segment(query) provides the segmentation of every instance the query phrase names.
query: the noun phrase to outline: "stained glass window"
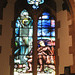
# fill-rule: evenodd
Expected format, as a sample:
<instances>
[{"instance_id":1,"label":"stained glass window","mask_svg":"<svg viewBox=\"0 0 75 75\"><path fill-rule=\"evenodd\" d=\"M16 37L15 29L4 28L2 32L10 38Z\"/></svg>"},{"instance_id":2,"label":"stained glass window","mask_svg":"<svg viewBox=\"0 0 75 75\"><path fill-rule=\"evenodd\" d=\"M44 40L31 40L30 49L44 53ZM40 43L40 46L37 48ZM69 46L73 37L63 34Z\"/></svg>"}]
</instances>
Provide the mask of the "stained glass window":
<instances>
[{"instance_id":1,"label":"stained glass window","mask_svg":"<svg viewBox=\"0 0 75 75\"><path fill-rule=\"evenodd\" d=\"M20 15L17 19L15 25L15 44L14 59L14 75L32 75L32 61L33 63L32 59L33 55L32 56L33 50L33 21L31 17L30 17L28 12L25 10L23 10ZM48 12L44 12L39 18L38 20L37 31L37 45L38 43L37 52L37 75L55 75L56 71L54 70L56 70L55 65L55 21L50 15Z\"/></svg>"},{"instance_id":2,"label":"stained glass window","mask_svg":"<svg viewBox=\"0 0 75 75\"><path fill-rule=\"evenodd\" d=\"M32 8L35 9L39 8L39 4L43 4L44 2L44 0L27 0L28 4L32 4L33 5Z\"/></svg>"},{"instance_id":3,"label":"stained glass window","mask_svg":"<svg viewBox=\"0 0 75 75\"><path fill-rule=\"evenodd\" d=\"M33 43L33 21L31 17L30 17L28 12L25 10L23 10L18 18L17 18L15 26L15 44L14 59L14 75L24 75L22 74L26 75L25 74L28 75L30 75L31 74L32 75L32 73L30 73L28 72L30 72L32 70L32 66L28 64L31 62L27 59L32 58ZM27 74L25 73L29 73ZM30 68L31 66L31 69Z\"/></svg>"},{"instance_id":4,"label":"stained glass window","mask_svg":"<svg viewBox=\"0 0 75 75\"><path fill-rule=\"evenodd\" d=\"M51 17L49 13L48 12L44 12L44 14L43 12L41 17L40 15L38 22L37 37L37 41L38 45L37 52L38 56L37 54L38 58L37 73L39 75L49 75L47 74L51 75L55 75L55 20L53 19L51 19Z\"/></svg>"}]
</instances>

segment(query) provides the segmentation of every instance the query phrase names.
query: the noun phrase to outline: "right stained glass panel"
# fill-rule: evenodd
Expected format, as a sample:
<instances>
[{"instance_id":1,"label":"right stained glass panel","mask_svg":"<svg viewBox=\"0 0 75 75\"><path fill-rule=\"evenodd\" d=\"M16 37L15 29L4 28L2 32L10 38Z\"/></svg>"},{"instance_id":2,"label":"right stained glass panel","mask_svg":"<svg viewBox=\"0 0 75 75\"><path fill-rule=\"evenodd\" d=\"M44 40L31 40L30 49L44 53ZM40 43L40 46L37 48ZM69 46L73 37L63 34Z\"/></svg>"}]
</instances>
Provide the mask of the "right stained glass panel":
<instances>
[{"instance_id":1,"label":"right stained glass panel","mask_svg":"<svg viewBox=\"0 0 75 75\"><path fill-rule=\"evenodd\" d=\"M51 75L55 75L56 71L55 73L55 21L50 15L48 12L45 12L41 14L43 15L39 17L38 23L37 38L38 47L37 50L38 61L36 62L38 62L37 69L37 75L43 75L41 74L45 75L49 75L47 74Z\"/></svg>"}]
</instances>

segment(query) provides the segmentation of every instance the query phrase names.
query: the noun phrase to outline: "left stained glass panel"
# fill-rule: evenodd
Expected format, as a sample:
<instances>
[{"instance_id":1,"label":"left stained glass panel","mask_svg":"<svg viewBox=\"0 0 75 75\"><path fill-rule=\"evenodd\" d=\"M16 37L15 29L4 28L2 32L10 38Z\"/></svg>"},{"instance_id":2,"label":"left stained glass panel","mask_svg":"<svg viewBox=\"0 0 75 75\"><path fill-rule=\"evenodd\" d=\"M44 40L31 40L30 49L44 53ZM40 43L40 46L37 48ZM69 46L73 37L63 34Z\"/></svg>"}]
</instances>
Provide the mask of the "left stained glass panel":
<instances>
[{"instance_id":1,"label":"left stained glass panel","mask_svg":"<svg viewBox=\"0 0 75 75\"><path fill-rule=\"evenodd\" d=\"M28 12L25 10L23 10L20 15L17 19L15 25L15 44L14 59L14 75L32 75L32 65L30 65L30 61L33 61L28 59L32 58L33 43L33 21L31 17L30 17Z\"/></svg>"}]
</instances>

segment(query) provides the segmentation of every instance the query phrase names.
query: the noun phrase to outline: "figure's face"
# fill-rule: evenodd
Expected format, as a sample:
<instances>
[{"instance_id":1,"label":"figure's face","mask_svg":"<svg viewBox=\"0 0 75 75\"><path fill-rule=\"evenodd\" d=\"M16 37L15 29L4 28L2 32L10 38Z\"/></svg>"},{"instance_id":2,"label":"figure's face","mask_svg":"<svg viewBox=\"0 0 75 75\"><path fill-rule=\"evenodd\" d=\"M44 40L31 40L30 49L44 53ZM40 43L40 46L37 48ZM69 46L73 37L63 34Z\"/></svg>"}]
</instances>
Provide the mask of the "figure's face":
<instances>
[{"instance_id":1,"label":"figure's face","mask_svg":"<svg viewBox=\"0 0 75 75\"><path fill-rule=\"evenodd\" d=\"M24 18L22 21L23 24L28 25L29 23L29 22L28 18Z\"/></svg>"},{"instance_id":2,"label":"figure's face","mask_svg":"<svg viewBox=\"0 0 75 75\"><path fill-rule=\"evenodd\" d=\"M44 41L40 41L39 43L41 46L45 46Z\"/></svg>"},{"instance_id":3,"label":"figure's face","mask_svg":"<svg viewBox=\"0 0 75 75\"><path fill-rule=\"evenodd\" d=\"M54 50L54 47L52 45L51 49Z\"/></svg>"}]
</instances>

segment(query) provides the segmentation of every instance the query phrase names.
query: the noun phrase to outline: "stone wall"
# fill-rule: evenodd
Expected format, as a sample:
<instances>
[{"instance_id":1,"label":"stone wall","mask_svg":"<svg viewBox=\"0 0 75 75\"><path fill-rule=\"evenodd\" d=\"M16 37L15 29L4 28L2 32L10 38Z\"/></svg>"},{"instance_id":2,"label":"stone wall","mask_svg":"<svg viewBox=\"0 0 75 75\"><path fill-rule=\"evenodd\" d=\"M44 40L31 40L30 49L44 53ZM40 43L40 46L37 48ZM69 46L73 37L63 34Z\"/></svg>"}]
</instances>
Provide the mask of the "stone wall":
<instances>
[{"instance_id":1,"label":"stone wall","mask_svg":"<svg viewBox=\"0 0 75 75\"><path fill-rule=\"evenodd\" d=\"M2 25L2 32L0 36L0 45L1 47L0 50L1 48L0 53L0 75L10 75L10 62L9 64L10 60L10 55L12 55L11 41L11 39L13 34L12 31L13 33L12 29L11 24L14 18L14 3L10 1L8 1L8 3L6 7L2 9L4 10L1 12L3 12L3 16L1 20L0 21L0 25Z\"/></svg>"},{"instance_id":2,"label":"stone wall","mask_svg":"<svg viewBox=\"0 0 75 75\"><path fill-rule=\"evenodd\" d=\"M57 21L60 21L60 28L58 30L58 39L60 40L59 45L60 45L58 50L59 62L59 74L64 74L64 67L73 65L73 56L71 53L70 55L69 48L70 47L72 46L72 35L69 35L69 26L72 25L72 20L70 18L70 14L65 10L64 12L63 10L57 13Z\"/></svg>"}]
</instances>

